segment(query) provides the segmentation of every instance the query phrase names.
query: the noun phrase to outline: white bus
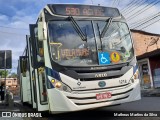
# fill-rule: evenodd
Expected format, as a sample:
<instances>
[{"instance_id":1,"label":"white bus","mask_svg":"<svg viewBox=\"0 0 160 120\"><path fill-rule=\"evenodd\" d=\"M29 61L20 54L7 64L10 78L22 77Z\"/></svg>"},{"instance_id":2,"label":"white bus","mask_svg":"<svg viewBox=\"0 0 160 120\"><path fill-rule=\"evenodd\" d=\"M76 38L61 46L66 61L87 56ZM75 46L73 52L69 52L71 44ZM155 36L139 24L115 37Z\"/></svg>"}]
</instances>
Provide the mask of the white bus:
<instances>
[{"instance_id":1,"label":"white bus","mask_svg":"<svg viewBox=\"0 0 160 120\"><path fill-rule=\"evenodd\" d=\"M140 92L140 81L138 78L138 70L131 33L124 18L117 8L106 7L102 6L67 4L48 4L41 11L37 20L36 24L30 25L30 36L27 36L27 45L24 52L24 55L20 57L19 63L21 87L21 99L23 103L27 102L38 111L48 111L51 113L76 111L119 104L139 100L141 99Z\"/></svg>"}]
</instances>

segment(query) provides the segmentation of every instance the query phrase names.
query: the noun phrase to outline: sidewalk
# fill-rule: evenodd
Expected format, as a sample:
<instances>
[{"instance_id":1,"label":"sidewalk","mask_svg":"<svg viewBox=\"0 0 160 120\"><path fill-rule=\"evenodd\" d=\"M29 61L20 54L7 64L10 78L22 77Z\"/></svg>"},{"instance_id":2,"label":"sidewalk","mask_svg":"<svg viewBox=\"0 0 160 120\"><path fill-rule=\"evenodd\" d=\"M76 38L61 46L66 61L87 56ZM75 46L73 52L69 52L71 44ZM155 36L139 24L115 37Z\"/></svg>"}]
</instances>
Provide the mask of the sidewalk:
<instances>
[{"instance_id":1,"label":"sidewalk","mask_svg":"<svg viewBox=\"0 0 160 120\"><path fill-rule=\"evenodd\" d=\"M141 91L141 95L144 97L160 97L160 88L156 88L158 89L142 89Z\"/></svg>"},{"instance_id":2,"label":"sidewalk","mask_svg":"<svg viewBox=\"0 0 160 120\"><path fill-rule=\"evenodd\" d=\"M20 112L20 111L19 107L15 104L14 103L13 107L8 107L10 106L6 105L4 101L0 101L0 120L25 120L23 118L19 117L13 117L15 118L11 117L10 117L13 111L15 113Z\"/></svg>"},{"instance_id":3,"label":"sidewalk","mask_svg":"<svg viewBox=\"0 0 160 120\"><path fill-rule=\"evenodd\" d=\"M4 102L0 101L0 112L7 111L20 111L20 110L14 103L14 106L12 107L7 106L4 101L2 101Z\"/></svg>"}]
</instances>

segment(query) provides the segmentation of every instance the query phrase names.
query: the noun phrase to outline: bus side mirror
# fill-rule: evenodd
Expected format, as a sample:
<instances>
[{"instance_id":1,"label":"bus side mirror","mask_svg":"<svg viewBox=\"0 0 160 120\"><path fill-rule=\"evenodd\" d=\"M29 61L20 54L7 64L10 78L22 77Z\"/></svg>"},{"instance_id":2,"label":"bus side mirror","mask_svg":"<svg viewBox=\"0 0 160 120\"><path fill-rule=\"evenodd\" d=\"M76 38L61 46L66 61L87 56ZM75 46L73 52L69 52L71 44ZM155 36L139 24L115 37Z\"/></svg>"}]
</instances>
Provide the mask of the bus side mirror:
<instances>
[{"instance_id":1,"label":"bus side mirror","mask_svg":"<svg viewBox=\"0 0 160 120\"><path fill-rule=\"evenodd\" d=\"M27 65L27 58L23 56L21 56L20 59L20 69L21 71L20 72L22 73L23 77L26 77Z\"/></svg>"},{"instance_id":2,"label":"bus side mirror","mask_svg":"<svg viewBox=\"0 0 160 120\"><path fill-rule=\"evenodd\" d=\"M43 25L43 22L38 22L38 40L41 41L45 40L46 38L45 37Z\"/></svg>"}]
</instances>

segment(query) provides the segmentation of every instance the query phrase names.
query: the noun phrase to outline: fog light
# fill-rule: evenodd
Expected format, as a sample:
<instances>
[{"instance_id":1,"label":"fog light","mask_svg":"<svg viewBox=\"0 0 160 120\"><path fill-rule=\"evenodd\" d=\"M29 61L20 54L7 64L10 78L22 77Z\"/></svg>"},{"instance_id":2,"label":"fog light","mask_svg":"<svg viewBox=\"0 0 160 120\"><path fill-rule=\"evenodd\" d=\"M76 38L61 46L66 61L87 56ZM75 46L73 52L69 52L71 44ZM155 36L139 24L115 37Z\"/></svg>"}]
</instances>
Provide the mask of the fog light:
<instances>
[{"instance_id":1,"label":"fog light","mask_svg":"<svg viewBox=\"0 0 160 120\"><path fill-rule=\"evenodd\" d=\"M63 86L63 90L66 91L67 91L67 87L65 86Z\"/></svg>"},{"instance_id":2,"label":"fog light","mask_svg":"<svg viewBox=\"0 0 160 120\"><path fill-rule=\"evenodd\" d=\"M56 82L55 86L56 88L60 88L62 86L61 82Z\"/></svg>"}]
</instances>

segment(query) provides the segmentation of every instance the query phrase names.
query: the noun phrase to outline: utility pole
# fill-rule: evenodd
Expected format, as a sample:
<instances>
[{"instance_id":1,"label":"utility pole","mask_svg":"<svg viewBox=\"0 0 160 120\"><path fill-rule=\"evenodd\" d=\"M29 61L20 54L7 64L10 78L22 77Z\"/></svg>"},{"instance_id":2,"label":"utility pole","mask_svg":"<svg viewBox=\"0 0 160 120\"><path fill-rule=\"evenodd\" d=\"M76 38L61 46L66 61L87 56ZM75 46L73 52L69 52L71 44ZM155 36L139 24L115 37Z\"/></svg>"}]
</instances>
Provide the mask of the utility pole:
<instances>
[{"instance_id":1,"label":"utility pole","mask_svg":"<svg viewBox=\"0 0 160 120\"><path fill-rule=\"evenodd\" d=\"M5 101L6 99L6 50L5 52L5 57L4 61L5 73L5 91L4 89L5 95Z\"/></svg>"}]
</instances>

